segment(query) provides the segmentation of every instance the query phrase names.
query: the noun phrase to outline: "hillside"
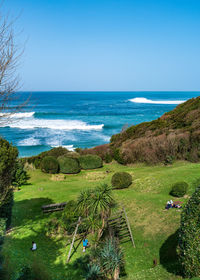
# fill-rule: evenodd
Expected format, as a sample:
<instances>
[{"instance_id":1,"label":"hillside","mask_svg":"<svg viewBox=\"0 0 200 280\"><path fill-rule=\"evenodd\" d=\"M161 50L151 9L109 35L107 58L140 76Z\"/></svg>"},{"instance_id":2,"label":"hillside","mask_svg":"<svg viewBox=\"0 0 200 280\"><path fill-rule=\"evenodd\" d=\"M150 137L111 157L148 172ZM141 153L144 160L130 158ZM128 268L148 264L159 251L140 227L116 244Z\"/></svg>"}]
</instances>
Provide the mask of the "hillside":
<instances>
[{"instance_id":1,"label":"hillside","mask_svg":"<svg viewBox=\"0 0 200 280\"><path fill-rule=\"evenodd\" d=\"M29 170L30 179L29 184L22 187L21 190L14 193L14 201L12 221L12 229L6 236L3 248L3 256L9 261L7 264L9 271L15 274L24 265L30 265L34 262L37 268L46 270L51 274L51 279L56 280L66 279L71 280L80 280L84 279L81 267L81 258L85 256L82 251L82 247L79 240L76 241L75 248L77 247L77 251L75 251L69 264L66 266L66 261L69 250L69 241L73 238L65 235L48 235L47 222L54 217L59 218L62 212L47 214L42 213L41 206L47 204L58 203L66 201L75 200L83 189L94 188L98 185L104 183L110 184L113 174L118 171L125 171L130 173L133 177L133 183L128 189L114 190L114 196L120 207L125 206L136 245L135 249L131 246L131 242L121 243L122 248L125 256L125 270L127 274L122 280L157 280L162 279L173 280L184 279L177 274L176 238L175 233L179 226L180 217L181 211L172 208L168 211L164 211L165 203L172 198L169 194L172 185L178 181L186 181L189 185L188 196L179 199L185 204L195 189L199 180L199 172L200 164L189 163L185 162L177 162L170 166L145 166L141 164L137 165L125 166L114 163L105 165L100 169L83 171L77 174L66 175L66 178L60 181L54 180L54 175L43 173L39 170ZM38 244L38 251L34 253L29 249L33 240ZM153 269L153 260L156 259L158 264ZM92 241L91 235L88 240ZM7 279L16 279L11 277Z\"/></svg>"},{"instance_id":2,"label":"hillside","mask_svg":"<svg viewBox=\"0 0 200 280\"><path fill-rule=\"evenodd\" d=\"M125 164L137 162L155 163L162 162L168 163L174 160L188 160L194 162L198 162L200 159L200 97L193 98L184 103L179 105L173 110L165 114L159 118L150 122L146 122L130 127L126 130L118 134L112 136L109 144L98 146L92 149L83 150L83 153L95 153L99 155L104 159L109 159L113 157L120 163Z\"/></svg>"}]
</instances>

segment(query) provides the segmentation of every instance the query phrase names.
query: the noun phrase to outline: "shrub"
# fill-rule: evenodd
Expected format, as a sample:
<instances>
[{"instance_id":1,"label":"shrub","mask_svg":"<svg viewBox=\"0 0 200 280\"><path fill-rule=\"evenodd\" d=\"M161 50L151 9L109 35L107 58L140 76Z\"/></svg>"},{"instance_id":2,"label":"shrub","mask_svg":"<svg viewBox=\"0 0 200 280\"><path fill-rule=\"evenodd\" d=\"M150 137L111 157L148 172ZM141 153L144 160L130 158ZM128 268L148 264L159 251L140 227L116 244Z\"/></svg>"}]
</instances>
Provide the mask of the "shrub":
<instances>
[{"instance_id":1,"label":"shrub","mask_svg":"<svg viewBox=\"0 0 200 280\"><path fill-rule=\"evenodd\" d=\"M44 172L53 174L57 173L59 169L59 165L57 159L51 156L46 156L41 162L41 170Z\"/></svg>"},{"instance_id":2,"label":"shrub","mask_svg":"<svg viewBox=\"0 0 200 280\"><path fill-rule=\"evenodd\" d=\"M114 150L114 158L118 163L123 164L125 163L124 160L121 155L120 150L119 148L115 149Z\"/></svg>"},{"instance_id":3,"label":"shrub","mask_svg":"<svg viewBox=\"0 0 200 280\"><path fill-rule=\"evenodd\" d=\"M180 263L182 264L184 276L188 278L193 277L200 276L200 265L199 256L200 240L199 236L200 230L200 223L199 219L200 215L200 209L199 205L200 201L200 187L198 187L192 196L189 200L186 206L183 210L181 217L181 223L180 228L178 234L178 250L177 250L179 258Z\"/></svg>"},{"instance_id":4,"label":"shrub","mask_svg":"<svg viewBox=\"0 0 200 280\"><path fill-rule=\"evenodd\" d=\"M71 200L72 201L68 201L66 206L63 212L61 213L54 213L52 214L50 219L46 225L46 229L48 234L51 235L63 234L67 234L71 235L74 231L76 227L76 224L78 220L80 214L77 210L77 204L75 201ZM81 223L78 230L78 233L85 232L85 229L84 224Z\"/></svg>"},{"instance_id":5,"label":"shrub","mask_svg":"<svg viewBox=\"0 0 200 280\"><path fill-rule=\"evenodd\" d=\"M80 156L79 160L81 168L84 169L92 169L99 168L103 166L103 162L101 158L102 157L100 157L96 155L86 154L88 155L84 155Z\"/></svg>"},{"instance_id":6,"label":"shrub","mask_svg":"<svg viewBox=\"0 0 200 280\"><path fill-rule=\"evenodd\" d=\"M107 153L105 156L105 162L108 163L112 162L112 155Z\"/></svg>"},{"instance_id":7,"label":"shrub","mask_svg":"<svg viewBox=\"0 0 200 280\"><path fill-rule=\"evenodd\" d=\"M132 183L132 177L129 173L125 172L116 172L112 177L111 183L113 187L114 188L119 189L128 188Z\"/></svg>"},{"instance_id":8,"label":"shrub","mask_svg":"<svg viewBox=\"0 0 200 280\"><path fill-rule=\"evenodd\" d=\"M185 195L187 193L188 185L186 182L179 182L175 183L172 187L172 188L170 192L171 195L175 197L181 197Z\"/></svg>"},{"instance_id":9,"label":"shrub","mask_svg":"<svg viewBox=\"0 0 200 280\"><path fill-rule=\"evenodd\" d=\"M0 245L2 245L6 231L6 219L4 218L0 218Z\"/></svg>"},{"instance_id":10,"label":"shrub","mask_svg":"<svg viewBox=\"0 0 200 280\"><path fill-rule=\"evenodd\" d=\"M21 186L27 183L27 181L29 178L22 162L18 161L17 160L14 173L13 178L12 185L17 187L19 190Z\"/></svg>"},{"instance_id":11,"label":"shrub","mask_svg":"<svg viewBox=\"0 0 200 280\"><path fill-rule=\"evenodd\" d=\"M0 204L5 197L10 187L12 181L13 175L14 170L17 156L18 156L18 152L16 148L9 144L9 142L1 138L0 139Z\"/></svg>"},{"instance_id":12,"label":"shrub","mask_svg":"<svg viewBox=\"0 0 200 280\"><path fill-rule=\"evenodd\" d=\"M65 156L60 156L58 159L59 164L60 168L60 172L66 174L75 174L80 172L80 166L79 162L76 158L72 158Z\"/></svg>"}]
</instances>

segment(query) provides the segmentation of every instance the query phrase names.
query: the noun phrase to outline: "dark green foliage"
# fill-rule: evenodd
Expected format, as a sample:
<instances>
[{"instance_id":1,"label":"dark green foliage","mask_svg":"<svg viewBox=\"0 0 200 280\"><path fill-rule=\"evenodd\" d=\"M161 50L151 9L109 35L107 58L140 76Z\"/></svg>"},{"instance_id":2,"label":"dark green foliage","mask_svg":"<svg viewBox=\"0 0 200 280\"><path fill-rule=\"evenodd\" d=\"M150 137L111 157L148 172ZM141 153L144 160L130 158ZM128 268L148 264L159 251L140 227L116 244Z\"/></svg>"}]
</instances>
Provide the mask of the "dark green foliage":
<instances>
[{"instance_id":1,"label":"dark green foliage","mask_svg":"<svg viewBox=\"0 0 200 280\"><path fill-rule=\"evenodd\" d=\"M89 277L85 279L119 279L120 274L120 270L123 268L124 264L124 258L122 250L120 249L116 239L112 238L109 238L100 244L100 247L93 251L93 255L92 255L90 264L88 266L88 270L86 276ZM95 278L95 274L96 276L98 278Z\"/></svg>"},{"instance_id":2,"label":"dark green foliage","mask_svg":"<svg viewBox=\"0 0 200 280\"><path fill-rule=\"evenodd\" d=\"M59 158L57 157L67 154L69 152L66 148L60 147L56 147L58 148L54 148L48 151L44 152L38 155L43 158L43 157L48 156L52 156L56 158Z\"/></svg>"},{"instance_id":3,"label":"dark green foliage","mask_svg":"<svg viewBox=\"0 0 200 280\"><path fill-rule=\"evenodd\" d=\"M100 266L98 264L92 263L94 264L88 264L85 277L86 280L96 280L103 279L103 274L102 274Z\"/></svg>"},{"instance_id":4,"label":"dark green foliage","mask_svg":"<svg viewBox=\"0 0 200 280\"><path fill-rule=\"evenodd\" d=\"M27 183L27 181L29 178L29 177L25 169L24 170L24 166L22 162L21 161L17 161L15 167L15 172L14 170L12 185L18 188L19 190L21 186Z\"/></svg>"},{"instance_id":5,"label":"dark green foliage","mask_svg":"<svg viewBox=\"0 0 200 280\"><path fill-rule=\"evenodd\" d=\"M125 172L117 172L112 176L111 183L113 188L118 189L128 188L132 183L132 177L129 173Z\"/></svg>"},{"instance_id":6,"label":"dark green foliage","mask_svg":"<svg viewBox=\"0 0 200 280\"><path fill-rule=\"evenodd\" d=\"M83 155L79 157L79 159L80 165L82 169L94 169L99 168L103 166L103 162L101 158L102 157L96 156L98 155L86 154L88 155Z\"/></svg>"},{"instance_id":7,"label":"dark green foliage","mask_svg":"<svg viewBox=\"0 0 200 280\"><path fill-rule=\"evenodd\" d=\"M66 206L63 212L61 213L53 213L50 218L49 222L48 222L46 227L47 231L47 233L51 235L62 234L67 234L71 235L74 231L79 217L79 213L77 210L77 204L75 201L71 200L72 201L68 201ZM78 233L84 232L85 230L84 225L81 224L79 227Z\"/></svg>"},{"instance_id":8,"label":"dark green foliage","mask_svg":"<svg viewBox=\"0 0 200 280\"><path fill-rule=\"evenodd\" d=\"M175 157L169 155L167 156L166 157L164 163L166 165L168 165L173 164L174 158Z\"/></svg>"},{"instance_id":9,"label":"dark green foliage","mask_svg":"<svg viewBox=\"0 0 200 280\"><path fill-rule=\"evenodd\" d=\"M9 189L2 203L1 202L0 211L0 218L2 218L6 219L6 226L9 227L11 222L12 211L13 201L13 193L12 189Z\"/></svg>"},{"instance_id":10,"label":"dark green foliage","mask_svg":"<svg viewBox=\"0 0 200 280\"><path fill-rule=\"evenodd\" d=\"M76 158L72 158L65 156L61 156L59 157L58 158L59 165L60 169L60 172L66 174L74 174L79 173L81 169L80 170L80 165L78 160Z\"/></svg>"},{"instance_id":11,"label":"dark green foliage","mask_svg":"<svg viewBox=\"0 0 200 280\"><path fill-rule=\"evenodd\" d=\"M112 155L107 153L106 152L105 158L105 162L108 163L112 162Z\"/></svg>"},{"instance_id":12,"label":"dark green foliage","mask_svg":"<svg viewBox=\"0 0 200 280\"><path fill-rule=\"evenodd\" d=\"M121 155L120 150L121 149L118 148L114 149L114 158L118 163L123 164L124 164L124 161Z\"/></svg>"},{"instance_id":13,"label":"dark green foliage","mask_svg":"<svg viewBox=\"0 0 200 280\"><path fill-rule=\"evenodd\" d=\"M200 256L199 252L200 244L200 187L198 187L189 200L186 206L183 210L181 217L181 223L178 235L178 253L180 262L183 267L183 272L185 277L200 277Z\"/></svg>"},{"instance_id":14,"label":"dark green foliage","mask_svg":"<svg viewBox=\"0 0 200 280\"><path fill-rule=\"evenodd\" d=\"M4 238L4 236L6 232L6 219L4 218L0 218L0 247L2 245Z\"/></svg>"},{"instance_id":15,"label":"dark green foliage","mask_svg":"<svg viewBox=\"0 0 200 280\"><path fill-rule=\"evenodd\" d=\"M171 195L175 197L181 197L185 195L187 193L188 185L186 182L179 182L175 183L172 187L172 188L170 192Z\"/></svg>"},{"instance_id":16,"label":"dark green foliage","mask_svg":"<svg viewBox=\"0 0 200 280\"><path fill-rule=\"evenodd\" d=\"M18 152L16 148L9 144L9 142L1 138L0 141L0 205L2 200L8 191L9 187L10 187L13 176L14 169L17 156L18 156Z\"/></svg>"},{"instance_id":17,"label":"dark green foliage","mask_svg":"<svg viewBox=\"0 0 200 280\"><path fill-rule=\"evenodd\" d=\"M31 266L27 266L23 267L20 273L20 276L16 279L19 280L49 280L51 279L46 269L41 263L41 262L35 260L33 264Z\"/></svg>"},{"instance_id":18,"label":"dark green foliage","mask_svg":"<svg viewBox=\"0 0 200 280\"><path fill-rule=\"evenodd\" d=\"M41 162L40 166L42 171L46 173L54 174L58 173L59 167L59 165L57 159L52 156L46 156L46 158L45 156Z\"/></svg>"},{"instance_id":19,"label":"dark green foliage","mask_svg":"<svg viewBox=\"0 0 200 280\"><path fill-rule=\"evenodd\" d=\"M69 152L66 148L60 147L56 147L58 148L54 148L48 151L43 152L36 156L28 157L29 158L24 158L24 160L30 164L32 164L34 165L36 169L40 169L41 168L40 166L41 162L44 158L48 156L52 156L56 158L60 157L59 156L65 155Z\"/></svg>"}]
</instances>

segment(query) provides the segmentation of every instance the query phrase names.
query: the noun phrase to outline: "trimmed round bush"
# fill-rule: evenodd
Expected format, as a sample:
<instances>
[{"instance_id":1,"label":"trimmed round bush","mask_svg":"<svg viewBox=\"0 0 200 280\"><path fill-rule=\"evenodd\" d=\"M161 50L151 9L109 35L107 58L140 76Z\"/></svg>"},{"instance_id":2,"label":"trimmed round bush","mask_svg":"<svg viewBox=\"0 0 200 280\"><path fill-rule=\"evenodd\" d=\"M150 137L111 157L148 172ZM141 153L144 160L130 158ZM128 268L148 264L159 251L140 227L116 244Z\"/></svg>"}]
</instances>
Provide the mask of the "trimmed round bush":
<instances>
[{"instance_id":1,"label":"trimmed round bush","mask_svg":"<svg viewBox=\"0 0 200 280\"><path fill-rule=\"evenodd\" d=\"M76 158L72 158L65 156L61 156L57 158L59 159L58 160L60 168L60 172L66 174L74 174L79 173L81 169L80 170L80 165L78 160Z\"/></svg>"},{"instance_id":2,"label":"trimmed round bush","mask_svg":"<svg viewBox=\"0 0 200 280\"><path fill-rule=\"evenodd\" d=\"M185 195L187 193L188 185L186 182L179 182L175 183L172 187L172 188L170 192L171 195L175 197L181 197Z\"/></svg>"},{"instance_id":3,"label":"trimmed round bush","mask_svg":"<svg viewBox=\"0 0 200 280\"><path fill-rule=\"evenodd\" d=\"M58 173L59 167L59 165L57 159L52 156L47 156L43 158L40 165L41 170L46 173L54 174Z\"/></svg>"},{"instance_id":4,"label":"trimmed round bush","mask_svg":"<svg viewBox=\"0 0 200 280\"><path fill-rule=\"evenodd\" d=\"M129 173L125 172L116 172L112 177L111 183L113 188L118 189L128 188L132 183L132 177Z\"/></svg>"},{"instance_id":5,"label":"trimmed round bush","mask_svg":"<svg viewBox=\"0 0 200 280\"><path fill-rule=\"evenodd\" d=\"M199 221L200 213L200 206L199 208L200 200L200 187L198 187L191 197L183 210L181 217L181 224L178 233L178 247L177 251L180 263L182 267L185 278L200 277L200 263L199 259L200 237L200 219Z\"/></svg>"},{"instance_id":6,"label":"trimmed round bush","mask_svg":"<svg viewBox=\"0 0 200 280\"><path fill-rule=\"evenodd\" d=\"M81 169L94 169L99 168L103 166L103 162L101 158L102 157L96 156L98 155L86 154L88 155L83 155L79 157L79 161L80 163Z\"/></svg>"}]
</instances>

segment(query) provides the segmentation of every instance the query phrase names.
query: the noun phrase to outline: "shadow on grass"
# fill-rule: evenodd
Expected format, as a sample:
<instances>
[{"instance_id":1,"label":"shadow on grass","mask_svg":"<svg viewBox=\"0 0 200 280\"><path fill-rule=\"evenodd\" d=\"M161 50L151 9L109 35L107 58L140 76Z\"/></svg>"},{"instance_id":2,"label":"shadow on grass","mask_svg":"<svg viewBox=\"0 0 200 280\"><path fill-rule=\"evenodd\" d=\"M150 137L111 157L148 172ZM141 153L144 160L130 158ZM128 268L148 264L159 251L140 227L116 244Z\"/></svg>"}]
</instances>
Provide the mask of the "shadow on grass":
<instances>
[{"instance_id":1,"label":"shadow on grass","mask_svg":"<svg viewBox=\"0 0 200 280\"><path fill-rule=\"evenodd\" d=\"M47 198L35 198L31 199L23 200L19 201L15 201L14 204L12 212L12 225L15 227L21 227L23 226L28 224L26 223L36 222L37 220L41 220L47 217L50 214L43 214L41 207L42 205L46 205L54 203L51 199Z\"/></svg>"},{"instance_id":2,"label":"shadow on grass","mask_svg":"<svg viewBox=\"0 0 200 280\"><path fill-rule=\"evenodd\" d=\"M169 272L173 274L181 276L181 267L179 262L178 261L177 249L178 241L178 229L175 233L168 237L164 243L162 245L159 252L160 254L160 264Z\"/></svg>"},{"instance_id":3,"label":"shadow on grass","mask_svg":"<svg viewBox=\"0 0 200 280\"><path fill-rule=\"evenodd\" d=\"M10 233L6 237L3 250L3 255L5 260L8 259L10 264L8 269L15 277L19 271L26 265L31 265L35 259L44 266L49 273L53 280L68 279L79 280L83 279L84 271L83 273L83 268L86 262L82 258L70 264L66 265L65 258L67 258L68 248L65 249L66 242L62 239L51 238L46 235L46 231L45 224L50 214L43 214L41 207L43 205L54 203L51 199L45 198L35 198L31 199L16 201L13 208L12 223L13 227ZM37 249L34 253L30 249L32 245L32 241L35 241L37 245Z\"/></svg>"}]
</instances>

